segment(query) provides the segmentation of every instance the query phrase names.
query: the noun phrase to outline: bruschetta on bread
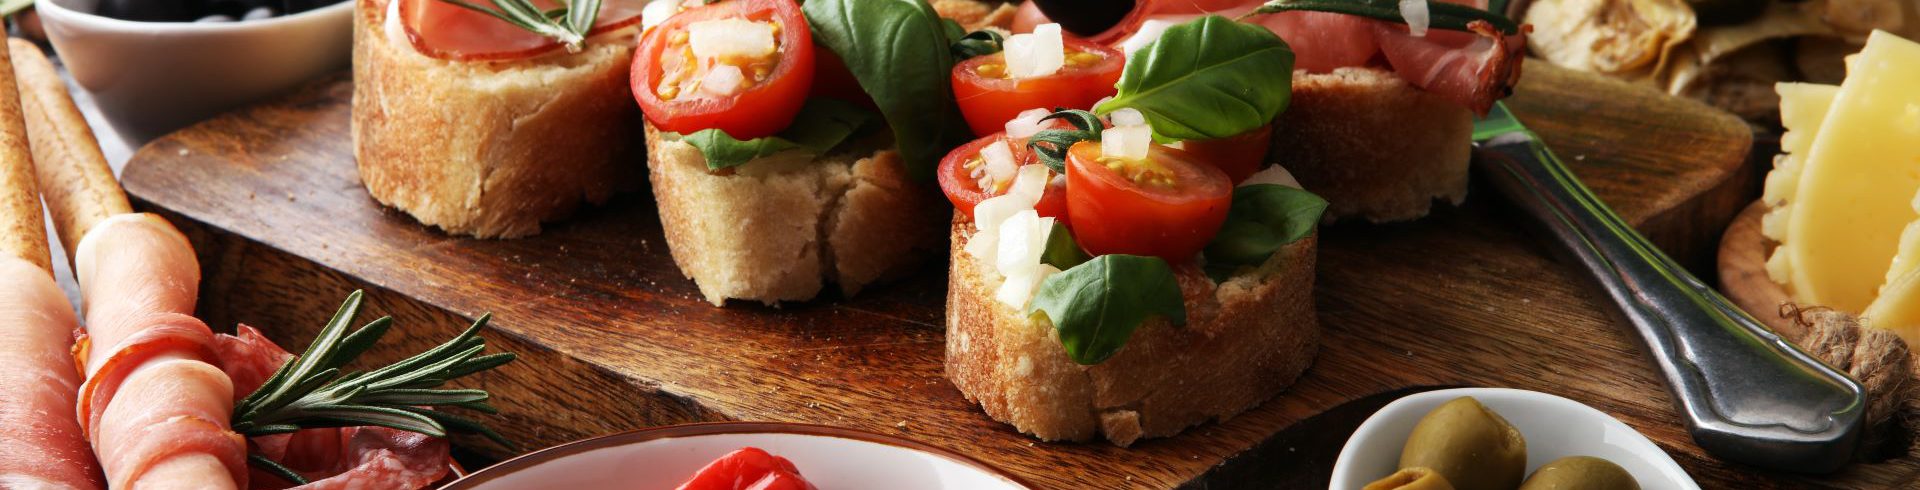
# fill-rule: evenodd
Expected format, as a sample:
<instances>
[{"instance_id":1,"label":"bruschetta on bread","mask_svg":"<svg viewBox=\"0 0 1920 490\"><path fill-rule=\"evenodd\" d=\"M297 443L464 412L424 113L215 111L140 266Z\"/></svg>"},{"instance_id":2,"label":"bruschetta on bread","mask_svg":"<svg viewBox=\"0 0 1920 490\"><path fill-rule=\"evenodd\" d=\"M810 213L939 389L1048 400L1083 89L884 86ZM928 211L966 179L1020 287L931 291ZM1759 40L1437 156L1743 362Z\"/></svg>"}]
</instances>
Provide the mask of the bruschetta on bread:
<instances>
[{"instance_id":1,"label":"bruschetta on bread","mask_svg":"<svg viewBox=\"0 0 1920 490\"><path fill-rule=\"evenodd\" d=\"M1296 183L1284 168L1267 166L1272 121L1288 104L1293 54L1280 38L1260 27L1209 16L1169 27L1156 42L1123 51L1068 37L1053 23L1007 38L1004 52L971 59L955 68L955 90L967 119L980 138L949 153L939 168L941 187L957 210L951 227L946 368L948 379L990 416L1044 440L1104 440L1123 447L1143 438L1171 436L1199 423L1230 418L1287 388L1312 362L1320 334L1312 299L1316 226L1328 204Z\"/></svg>"},{"instance_id":2,"label":"bruschetta on bread","mask_svg":"<svg viewBox=\"0 0 1920 490\"><path fill-rule=\"evenodd\" d=\"M943 246L946 209L933 185L932 170L940 155L966 136L946 81L959 31L1006 19L985 5L947 0L944 10L965 14L974 25L961 27L924 1L866 2L855 0L795 0L731 0L681 3L668 0L649 21L633 63L631 92L645 115L648 170L669 248L680 270L696 283L705 299L718 306L730 299L769 304L812 299L830 284L846 296L931 260ZM901 27L894 31L875 30L882 25Z\"/></svg>"},{"instance_id":3,"label":"bruschetta on bread","mask_svg":"<svg viewBox=\"0 0 1920 490\"><path fill-rule=\"evenodd\" d=\"M1291 108L1274 122L1273 159L1284 163L1302 184L1330 200L1329 218L1356 218L1376 222L1401 221L1425 216L1435 201L1457 204L1466 197L1472 116L1486 113L1494 102L1510 94L1521 73L1526 27L1484 10L1485 1L1408 3L1421 9L1383 18L1371 18L1346 12L1316 11L1315 2L1271 2L1264 0L1140 0L1118 24L1088 37L1091 41L1124 46L1145 46L1169 25L1200 15L1217 14L1264 26L1287 41L1296 55ZM1385 2L1387 8L1398 9L1397 3Z\"/></svg>"},{"instance_id":4,"label":"bruschetta on bread","mask_svg":"<svg viewBox=\"0 0 1920 490\"><path fill-rule=\"evenodd\" d=\"M642 0L602 0L598 15L569 40L539 34L504 18L442 0L355 0L352 132L359 174L371 197L449 233L487 238L510 238L538 234L542 223L563 217L582 204L603 202L619 189L638 186L641 169L639 115L627 94L628 71L639 27Z\"/></svg>"}]
</instances>

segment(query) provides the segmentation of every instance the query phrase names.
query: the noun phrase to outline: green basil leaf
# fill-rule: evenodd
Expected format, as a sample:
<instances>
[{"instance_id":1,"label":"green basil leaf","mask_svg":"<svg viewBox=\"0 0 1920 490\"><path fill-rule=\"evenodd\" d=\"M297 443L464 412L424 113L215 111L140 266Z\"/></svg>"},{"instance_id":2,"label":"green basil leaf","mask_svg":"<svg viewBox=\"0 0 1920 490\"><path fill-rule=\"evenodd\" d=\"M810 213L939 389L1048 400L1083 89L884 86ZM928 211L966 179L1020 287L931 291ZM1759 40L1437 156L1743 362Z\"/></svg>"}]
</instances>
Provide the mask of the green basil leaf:
<instances>
[{"instance_id":1,"label":"green basil leaf","mask_svg":"<svg viewBox=\"0 0 1920 490\"><path fill-rule=\"evenodd\" d=\"M1070 230L1059 221L1055 221L1042 252L1041 261L1063 271L1077 266L1090 260L1089 256L1083 251L1072 236Z\"/></svg>"},{"instance_id":2,"label":"green basil leaf","mask_svg":"<svg viewBox=\"0 0 1920 490\"><path fill-rule=\"evenodd\" d=\"M700 150L710 170L718 170L737 166L784 151L799 149L821 155L841 144L875 119L873 114L850 103L830 98L815 98L808 100L789 128L774 136L741 141L718 129L706 129L683 136L681 140Z\"/></svg>"},{"instance_id":3,"label":"green basil leaf","mask_svg":"<svg viewBox=\"0 0 1920 490\"><path fill-rule=\"evenodd\" d=\"M1052 322L1067 353L1074 362L1084 365L1098 364L1108 359L1124 345L1138 326L1152 316L1163 316L1176 325L1186 324L1184 300L1172 268L1161 258L1111 254L1104 255L1047 278L1036 292L1027 310L1028 314L1044 313Z\"/></svg>"},{"instance_id":4,"label":"green basil leaf","mask_svg":"<svg viewBox=\"0 0 1920 490\"><path fill-rule=\"evenodd\" d=\"M1278 249L1310 235L1321 219L1329 202L1306 190L1275 184L1256 184L1235 188L1228 214L1220 230L1204 250L1207 273L1217 281L1223 280L1242 267L1263 265Z\"/></svg>"},{"instance_id":5,"label":"green basil leaf","mask_svg":"<svg viewBox=\"0 0 1920 490\"><path fill-rule=\"evenodd\" d=\"M756 159L772 155L780 152L800 148L795 143L779 137L765 137L744 141L738 140L718 129L705 129L684 136L681 140L697 148L702 153L710 170L718 170L738 166Z\"/></svg>"},{"instance_id":6,"label":"green basil leaf","mask_svg":"<svg viewBox=\"0 0 1920 490\"><path fill-rule=\"evenodd\" d=\"M952 97L950 82L953 63L946 25L925 0L809 0L802 5L815 41L841 57L866 93L872 97L894 133L895 141L911 176L931 182L937 162L953 147L971 136Z\"/></svg>"},{"instance_id":7,"label":"green basil leaf","mask_svg":"<svg viewBox=\"0 0 1920 490\"><path fill-rule=\"evenodd\" d=\"M1161 38L1129 57L1117 87L1117 95L1094 109L1102 115L1126 106L1140 111L1151 125L1158 140L1216 139L1234 136L1270 123L1289 103L1294 56L1287 44L1263 26L1235 22L1219 16L1209 16L1168 28Z\"/></svg>"},{"instance_id":8,"label":"green basil leaf","mask_svg":"<svg viewBox=\"0 0 1920 490\"><path fill-rule=\"evenodd\" d=\"M998 53L1004 50L1004 37L996 31L983 29L966 34L952 42L951 49L956 63L970 58Z\"/></svg>"}]
</instances>

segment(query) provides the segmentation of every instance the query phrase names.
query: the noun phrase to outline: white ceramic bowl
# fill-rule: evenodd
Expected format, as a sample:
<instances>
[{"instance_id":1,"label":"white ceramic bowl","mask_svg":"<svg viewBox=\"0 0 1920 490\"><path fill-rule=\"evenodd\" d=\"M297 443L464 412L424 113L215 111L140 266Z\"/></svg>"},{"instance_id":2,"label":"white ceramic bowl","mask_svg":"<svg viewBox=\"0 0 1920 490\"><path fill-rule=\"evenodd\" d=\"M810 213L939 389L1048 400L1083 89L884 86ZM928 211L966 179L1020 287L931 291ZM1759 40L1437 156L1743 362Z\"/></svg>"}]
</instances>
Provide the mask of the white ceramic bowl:
<instances>
[{"instance_id":1,"label":"white ceramic bowl","mask_svg":"<svg viewBox=\"0 0 1920 490\"><path fill-rule=\"evenodd\" d=\"M1471 396L1503 417L1519 430L1525 438L1528 455L1528 473L1551 461L1567 456L1592 456L1606 459L1625 468L1645 490L1698 490L1699 486L1660 448L1635 430L1604 413L1583 404L1562 397L1531 391L1494 388L1465 388L1432 391L1406 396L1387 405L1364 422L1348 440L1336 462L1330 484L1330 490L1354 490L1396 471L1401 448L1420 419L1442 403L1464 396Z\"/></svg>"},{"instance_id":2,"label":"white ceramic bowl","mask_svg":"<svg viewBox=\"0 0 1920 490\"><path fill-rule=\"evenodd\" d=\"M353 0L296 14L255 21L221 23L137 22L94 15L99 0L39 0L37 8L50 41L77 83L91 94L105 117L132 146L244 104L262 99L348 66L350 55Z\"/></svg>"},{"instance_id":3,"label":"white ceramic bowl","mask_svg":"<svg viewBox=\"0 0 1920 490\"><path fill-rule=\"evenodd\" d=\"M490 490L536 488L577 489L672 490L717 458L743 447L756 447L792 461L803 477L821 489L862 488L1009 490L1028 488L1013 478L971 458L913 441L836 427L779 423L706 423L648 429L575 442L524 455L473 473L445 487L449 490Z\"/></svg>"}]
</instances>

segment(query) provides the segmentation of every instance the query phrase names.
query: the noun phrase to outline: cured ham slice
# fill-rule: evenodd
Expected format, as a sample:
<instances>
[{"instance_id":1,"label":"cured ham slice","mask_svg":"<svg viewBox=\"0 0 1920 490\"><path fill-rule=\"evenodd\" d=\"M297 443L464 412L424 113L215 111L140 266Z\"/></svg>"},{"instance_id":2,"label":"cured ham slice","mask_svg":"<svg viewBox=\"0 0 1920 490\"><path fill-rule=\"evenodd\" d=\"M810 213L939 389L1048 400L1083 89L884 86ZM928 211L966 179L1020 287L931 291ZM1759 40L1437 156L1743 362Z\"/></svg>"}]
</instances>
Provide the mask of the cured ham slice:
<instances>
[{"instance_id":1,"label":"cured ham slice","mask_svg":"<svg viewBox=\"0 0 1920 490\"><path fill-rule=\"evenodd\" d=\"M72 411L81 379L69 352L77 322L70 305L47 271L19 258L0 258L0 302L0 392L5 396L0 401L0 488L98 489L104 486L99 469Z\"/></svg>"},{"instance_id":2,"label":"cured ham slice","mask_svg":"<svg viewBox=\"0 0 1920 490\"><path fill-rule=\"evenodd\" d=\"M449 447L444 439L379 427L306 429L295 433L253 438L258 453L302 473L311 483L296 488L307 490L365 488L400 489L423 488L445 477L449 467ZM235 336L219 335L215 341L215 349L224 369L235 384L237 398L255 390L292 356L249 326L241 325ZM252 479L254 489L286 488L286 482L264 472L256 472Z\"/></svg>"},{"instance_id":3,"label":"cured ham slice","mask_svg":"<svg viewBox=\"0 0 1920 490\"><path fill-rule=\"evenodd\" d=\"M1468 25L1472 32L1430 30L1423 36L1412 35L1406 25L1350 15L1319 12L1285 12L1252 17L1248 20L1264 26L1286 40L1295 53L1296 69L1323 74L1338 68L1376 66L1389 68L1409 83L1484 115L1498 99L1506 97L1518 81L1525 48L1525 33L1502 35L1484 21ZM1139 0L1135 10L1114 27L1092 38L1096 42L1119 44L1138 31L1148 21L1182 22L1202 15L1215 14L1236 18L1257 8L1265 0ZM1484 0L1441 0L1450 3L1485 8Z\"/></svg>"},{"instance_id":4,"label":"cured ham slice","mask_svg":"<svg viewBox=\"0 0 1920 490\"><path fill-rule=\"evenodd\" d=\"M555 39L540 35L486 14L461 7L442 0L388 0L398 4L399 20L410 42L419 52L436 58L458 60L499 60L520 58L543 54L561 46ZM604 0L590 36L638 24L647 0ZM536 0L533 4L544 9L554 9L562 4L555 0ZM490 2L479 0L477 4L491 6Z\"/></svg>"},{"instance_id":5,"label":"cured ham slice","mask_svg":"<svg viewBox=\"0 0 1920 490\"><path fill-rule=\"evenodd\" d=\"M189 316L197 297L198 264L185 237L159 217L145 214L123 214L103 220L88 231L75 251L76 275L86 302L87 337L82 340L87 375L78 404L79 427L86 432L113 488L239 488L247 481L246 442L228 427L235 389L226 374L214 366L213 336L204 324Z\"/></svg>"}]
</instances>

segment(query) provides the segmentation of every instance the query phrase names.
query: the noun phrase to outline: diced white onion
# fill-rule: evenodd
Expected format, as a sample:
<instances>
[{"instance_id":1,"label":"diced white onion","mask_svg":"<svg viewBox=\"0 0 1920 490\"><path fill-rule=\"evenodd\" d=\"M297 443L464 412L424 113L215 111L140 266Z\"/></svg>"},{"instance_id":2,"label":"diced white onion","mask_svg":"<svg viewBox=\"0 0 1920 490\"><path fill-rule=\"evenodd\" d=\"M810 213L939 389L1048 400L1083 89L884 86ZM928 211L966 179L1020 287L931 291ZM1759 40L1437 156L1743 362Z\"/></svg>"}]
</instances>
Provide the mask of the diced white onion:
<instances>
[{"instance_id":1,"label":"diced white onion","mask_svg":"<svg viewBox=\"0 0 1920 490\"><path fill-rule=\"evenodd\" d=\"M704 76L701 83L701 90L717 95L731 95L740 89L744 81L744 74L738 67L728 64L715 64Z\"/></svg>"},{"instance_id":2,"label":"diced white onion","mask_svg":"<svg viewBox=\"0 0 1920 490\"><path fill-rule=\"evenodd\" d=\"M1008 137L1016 139L1028 138L1045 129L1046 124L1041 121L1052 112L1043 108L1034 108L1022 112L1015 118L1006 122L1004 126Z\"/></svg>"},{"instance_id":3,"label":"diced white onion","mask_svg":"<svg viewBox=\"0 0 1920 490\"><path fill-rule=\"evenodd\" d=\"M646 30L665 22L669 18L680 11L680 4L679 0L653 0L644 7L641 14L642 29Z\"/></svg>"},{"instance_id":4,"label":"diced white onion","mask_svg":"<svg viewBox=\"0 0 1920 490\"><path fill-rule=\"evenodd\" d=\"M1411 34L1416 37L1423 37L1428 30L1430 17L1427 0L1399 0L1399 10L1408 27Z\"/></svg>"},{"instance_id":5,"label":"diced white onion","mask_svg":"<svg viewBox=\"0 0 1920 490\"><path fill-rule=\"evenodd\" d=\"M1145 48L1158 40L1173 23L1158 19L1149 19L1142 23L1138 30L1122 43L1123 52L1129 59L1137 51Z\"/></svg>"},{"instance_id":6,"label":"diced white onion","mask_svg":"<svg viewBox=\"0 0 1920 490\"><path fill-rule=\"evenodd\" d=\"M687 27L689 47L698 58L705 60L720 58L759 58L771 55L776 51L773 26L769 23L749 21L738 17L690 23Z\"/></svg>"},{"instance_id":7,"label":"diced white onion","mask_svg":"<svg viewBox=\"0 0 1920 490\"><path fill-rule=\"evenodd\" d=\"M996 255L995 268L1004 276L1009 276L1029 270L1040 263L1042 251L1053 224L1053 218L1040 218L1035 210L1027 210L1018 213L1003 222L998 234L999 249Z\"/></svg>"},{"instance_id":8,"label":"diced white onion","mask_svg":"<svg viewBox=\"0 0 1920 490\"><path fill-rule=\"evenodd\" d=\"M1024 311L1038 287L1047 277L1059 273L1059 269L1047 264L1040 264L1018 276L1008 276L997 290L995 296L997 300L1017 310Z\"/></svg>"},{"instance_id":9,"label":"diced white onion","mask_svg":"<svg viewBox=\"0 0 1920 490\"><path fill-rule=\"evenodd\" d=\"M1148 155L1152 141L1150 128L1143 125L1134 126L1118 126L1103 131L1101 135L1101 146L1104 157L1131 160L1138 160L1145 159Z\"/></svg>"},{"instance_id":10,"label":"diced white onion","mask_svg":"<svg viewBox=\"0 0 1920 490\"><path fill-rule=\"evenodd\" d=\"M1016 176L1019 166L1009 146L1006 141L1000 140L989 144L981 150L980 154L984 160L986 172L993 182L1009 182Z\"/></svg>"},{"instance_id":11,"label":"diced white onion","mask_svg":"<svg viewBox=\"0 0 1920 490\"><path fill-rule=\"evenodd\" d=\"M1252 175L1239 186L1244 186L1260 184L1274 184L1297 188L1303 188L1296 179L1283 167L1277 164L1271 166Z\"/></svg>"},{"instance_id":12,"label":"diced white onion","mask_svg":"<svg viewBox=\"0 0 1920 490\"><path fill-rule=\"evenodd\" d=\"M977 232L965 248L969 253L987 264L998 264L999 231L1005 221L1023 211L1032 211L1040 200L1050 177L1048 169L1042 165L1026 165L1019 168L1013 184L1005 194L985 199L975 206L973 215Z\"/></svg>"},{"instance_id":13,"label":"diced white onion","mask_svg":"<svg viewBox=\"0 0 1920 490\"><path fill-rule=\"evenodd\" d=\"M1031 209L1039 202L1045 190L1049 177L1049 169L1043 165L1026 165L1021 167L1014 183L1007 193L1008 196L1016 196L1026 209Z\"/></svg>"},{"instance_id":14,"label":"diced white onion","mask_svg":"<svg viewBox=\"0 0 1920 490\"><path fill-rule=\"evenodd\" d=\"M1111 112L1108 116L1111 123L1117 127L1140 126L1145 126L1148 124L1144 115L1136 109L1130 107L1119 109Z\"/></svg>"},{"instance_id":15,"label":"diced white onion","mask_svg":"<svg viewBox=\"0 0 1920 490\"><path fill-rule=\"evenodd\" d=\"M1003 44L1008 75L1014 78L1029 78L1050 75L1059 71L1065 65L1065 51L1061 28L1058 24L1044 24L1036 27L1032 33L1012 35Z\"/></svg>"}]
</instances>

